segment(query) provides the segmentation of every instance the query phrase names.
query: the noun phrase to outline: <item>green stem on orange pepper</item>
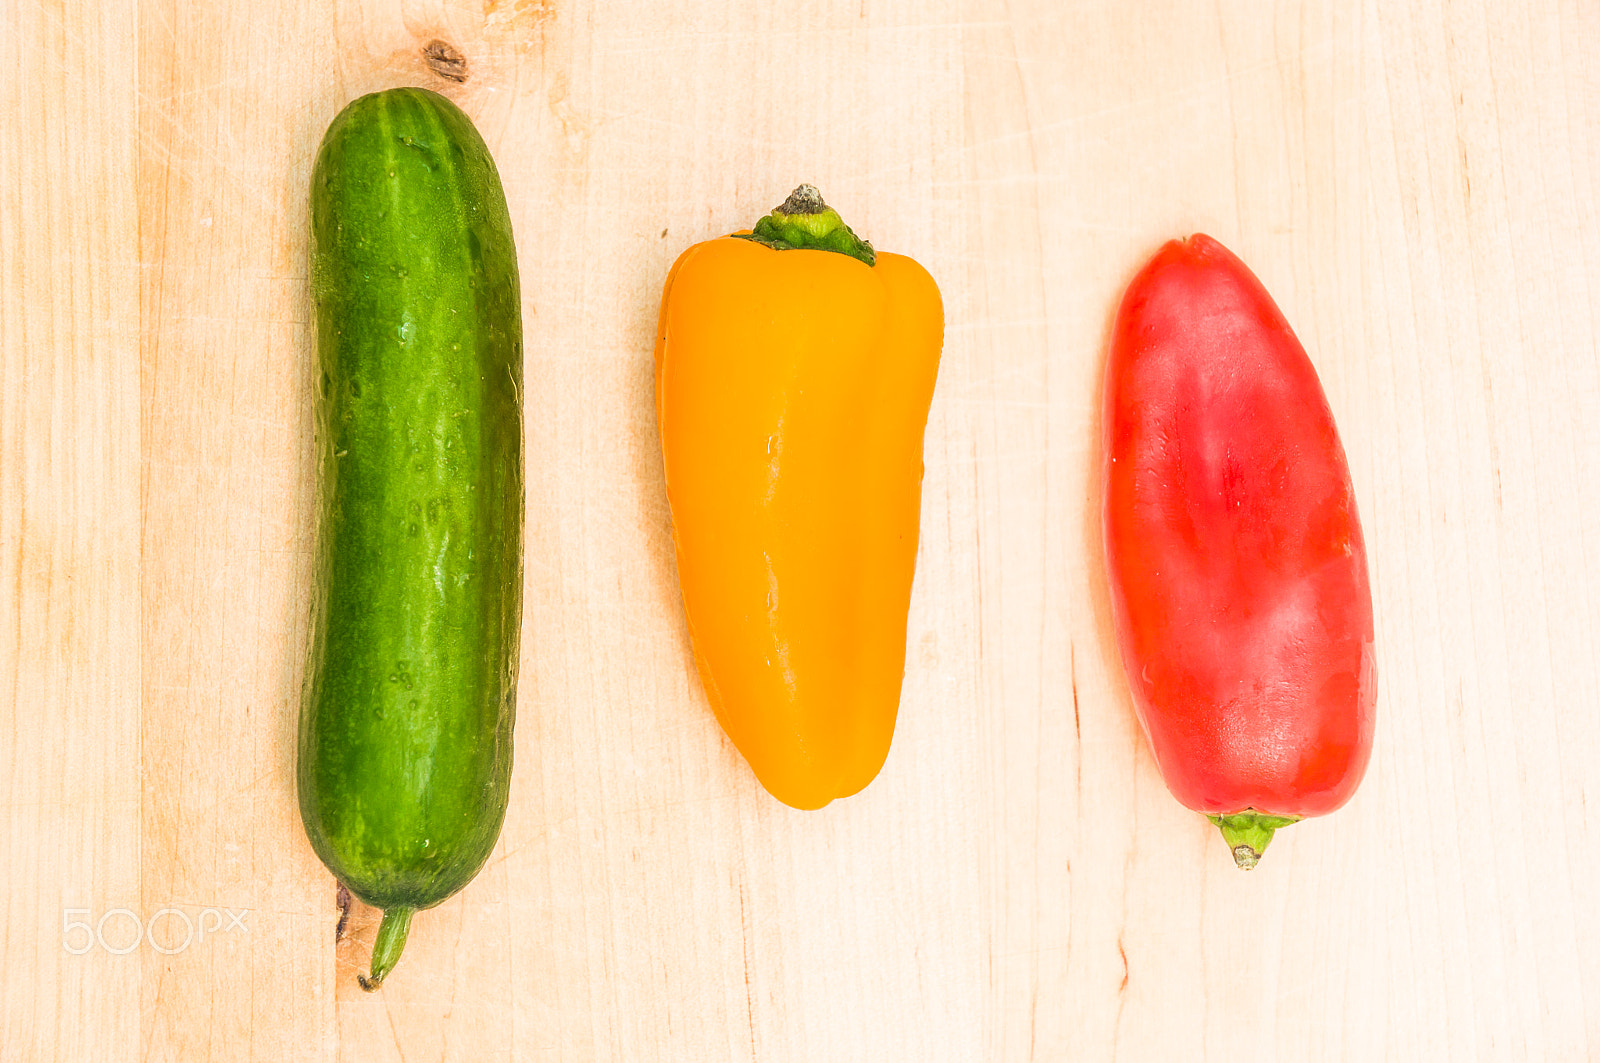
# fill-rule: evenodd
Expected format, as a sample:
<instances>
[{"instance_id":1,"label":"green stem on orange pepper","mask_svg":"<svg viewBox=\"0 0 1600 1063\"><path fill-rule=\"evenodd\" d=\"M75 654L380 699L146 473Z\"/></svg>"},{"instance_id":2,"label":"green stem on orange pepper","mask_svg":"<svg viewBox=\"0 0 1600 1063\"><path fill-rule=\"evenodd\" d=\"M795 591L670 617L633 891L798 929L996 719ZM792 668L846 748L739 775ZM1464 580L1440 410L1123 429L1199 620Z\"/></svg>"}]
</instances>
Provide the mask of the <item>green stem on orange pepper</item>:
<instances>
[{"instance_id":1,"label":"green stem on orange pepper","mask_svg":"<svg viewBox=\"0 0 1600 1063\"><path fill-rule=\"evenodd\" d=\"M803 183L792 192L786 201L758 221L751 232L739 236L778 250L813 249L830 251L847 255L873 267L877 258L869 242L857 237L836 211L826 205L815 186Z\"/></svg>"}]
</instances>

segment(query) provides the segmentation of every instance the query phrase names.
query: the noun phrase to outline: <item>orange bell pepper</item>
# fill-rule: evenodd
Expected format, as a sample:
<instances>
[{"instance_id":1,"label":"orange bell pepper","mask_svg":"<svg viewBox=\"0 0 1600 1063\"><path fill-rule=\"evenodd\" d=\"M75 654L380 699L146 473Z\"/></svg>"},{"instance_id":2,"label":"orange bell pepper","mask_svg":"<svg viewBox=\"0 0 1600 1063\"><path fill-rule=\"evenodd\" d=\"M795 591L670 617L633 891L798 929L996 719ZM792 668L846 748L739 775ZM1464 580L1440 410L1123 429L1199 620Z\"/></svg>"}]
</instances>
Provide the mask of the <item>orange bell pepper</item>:
<instances>
[{"instance_id":1,"label":"orange bell pepper","mask_svg":"<svg viewBox=\"0 0 1600 1063\"><path fill-rule=\"evenodd\" d=\"M683 600L698 669L715 716L769 793L794 808L813 809L861 790L876 776L887 757L900 698L909 607L919 530L923 438L942 346L944 309L929 273L908 257L872 251L804 184L753 231L698 243L679 256L665 283L655 348L656 406Z\"/></svg>"}]
</instances>

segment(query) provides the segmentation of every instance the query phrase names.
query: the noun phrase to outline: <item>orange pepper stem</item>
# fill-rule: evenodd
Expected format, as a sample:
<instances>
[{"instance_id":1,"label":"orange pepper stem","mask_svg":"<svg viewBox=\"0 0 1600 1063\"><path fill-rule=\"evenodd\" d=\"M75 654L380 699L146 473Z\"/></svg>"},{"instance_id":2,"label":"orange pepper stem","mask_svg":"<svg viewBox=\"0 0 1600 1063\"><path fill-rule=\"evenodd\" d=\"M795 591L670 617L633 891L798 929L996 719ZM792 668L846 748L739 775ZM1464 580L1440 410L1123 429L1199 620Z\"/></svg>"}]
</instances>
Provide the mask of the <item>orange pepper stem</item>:
<instances>
[{"instance_id":1,"label":"orange pepper stem","mask_svg":"<svg viewBox=\"0 0 1600 1063\"><path fill-rule=\"evenodd\" d=\"M1277 816L1246 810L1232 815L1210 815L1206 817L1219 827L1239 869L1250 870L1255 867L1276 830L1299 821L1299 816Z\"/></svg>"},{"instance_id":2,"label":"orange pepper stem","mask_svg":"<svg viewBox=\"0 0 1600 1063\"><path fill-rule=\"evenodd\" d=\"M858 237L843 221L839 214L825 203L815 185L801 184L783 203L757 222L751 233L737 235L777 250L812 249L835 252L857 259L870 267L875 264L876 257L870 243Z\"/></svg>"}]
</instances>

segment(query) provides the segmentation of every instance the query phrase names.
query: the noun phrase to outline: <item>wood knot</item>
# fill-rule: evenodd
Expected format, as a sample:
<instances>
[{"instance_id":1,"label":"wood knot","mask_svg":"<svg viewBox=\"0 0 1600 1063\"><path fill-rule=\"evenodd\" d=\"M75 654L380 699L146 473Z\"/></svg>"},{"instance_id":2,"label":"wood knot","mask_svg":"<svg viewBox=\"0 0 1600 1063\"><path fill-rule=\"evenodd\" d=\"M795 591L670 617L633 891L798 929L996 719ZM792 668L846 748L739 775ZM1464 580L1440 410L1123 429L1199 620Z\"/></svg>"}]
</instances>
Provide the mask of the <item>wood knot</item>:
<instances>
[{"instance_id":1,"label":"wood knot","mask_svg":"<svg viewBox=\"0 0 1600 1063\"><path fill-rule=\"evenodd\" d=\"M465 82L469 76L466 58L454 45L439 39L433 39L422 48L422 55L429 69L439 77L458 83Z\"/></svg>"}]
</instances>

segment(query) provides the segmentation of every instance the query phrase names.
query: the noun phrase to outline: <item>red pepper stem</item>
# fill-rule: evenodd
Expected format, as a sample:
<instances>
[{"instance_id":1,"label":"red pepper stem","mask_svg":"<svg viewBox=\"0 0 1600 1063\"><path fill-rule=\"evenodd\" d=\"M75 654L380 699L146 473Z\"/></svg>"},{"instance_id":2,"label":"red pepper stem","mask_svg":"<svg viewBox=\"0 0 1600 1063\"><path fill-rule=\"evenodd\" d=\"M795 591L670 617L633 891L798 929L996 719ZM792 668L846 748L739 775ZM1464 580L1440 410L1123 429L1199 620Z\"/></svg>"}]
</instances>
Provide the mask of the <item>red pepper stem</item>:
<instances>
[{"instance_id":1,"label":"red pepper stem","mask_svg":"<svg viewBox=\"0 0 1600 1063\"><path fill-rule=\"evenodd\" d=\"M1228 815L1209 815L1206 817L1219 827L1238 867L1243 870L1252 870L1259 861L1276 830L1299 821L1303 817L1271 815L1248 810Z\"/></svg>"},{"instance_id":2,"label":"red pepper stem","mask_svg":"<svg viewBox=\"0 0 1600 1063\"><path fill-rule=\"evenodd\" d=\"M357 976L362 989L371 992L378 990L387 975L398 960L404 948L414 907L395 906L385 910L373 947L370 976Z\"/></svg>"},{"instance_id":3,"label":"red pepper stem","mask_svg":"<svg viewBox=\"0 0 1600 1063\"><path fill-rule=\"evenodd\" d=\"M861 239L843 221L839 214L825 203L816 187L809 184L801 184L784 202L758 221L750 233L738 235L777 250L811 249L835 252L857 259L870 267L875 264L875 254L869 242Z\"/></svg>"}]
</instances>

